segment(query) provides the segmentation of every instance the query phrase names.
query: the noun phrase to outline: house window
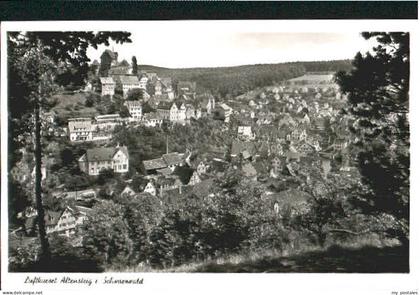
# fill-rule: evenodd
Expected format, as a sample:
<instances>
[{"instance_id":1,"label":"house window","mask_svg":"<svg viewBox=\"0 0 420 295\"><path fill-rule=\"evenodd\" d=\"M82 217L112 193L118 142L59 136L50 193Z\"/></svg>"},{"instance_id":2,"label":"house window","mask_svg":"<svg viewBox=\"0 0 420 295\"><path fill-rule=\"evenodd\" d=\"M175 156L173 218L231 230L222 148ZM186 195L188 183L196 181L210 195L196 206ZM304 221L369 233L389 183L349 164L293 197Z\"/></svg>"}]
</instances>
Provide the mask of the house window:
<instances>
[{"instance_id":1,"label":"house window","mask_svg":"<svg viewBox=\"0 0 420 295\"><path fill-rule=\"evenodd\" d=\"M123 169L127 169L127 165L125 164L123 164Z\"/></svg>"}]
</instances>

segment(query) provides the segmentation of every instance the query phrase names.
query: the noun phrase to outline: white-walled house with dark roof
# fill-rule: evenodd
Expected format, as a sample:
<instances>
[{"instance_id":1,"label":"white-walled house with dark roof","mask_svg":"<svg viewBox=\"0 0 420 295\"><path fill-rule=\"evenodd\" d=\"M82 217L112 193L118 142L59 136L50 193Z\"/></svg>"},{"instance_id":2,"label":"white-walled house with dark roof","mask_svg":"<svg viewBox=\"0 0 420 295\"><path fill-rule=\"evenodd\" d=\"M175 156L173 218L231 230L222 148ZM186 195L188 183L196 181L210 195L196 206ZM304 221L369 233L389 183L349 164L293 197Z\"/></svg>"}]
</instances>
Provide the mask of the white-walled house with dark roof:
<instances>
[{"instance_id":1,"label":"white-walled house with dark roof","mask_svg":"<svg viewBox=\"0 0 420 295\"><path fill-rule=\"evenodd\" d=\"M103 147L90 149L82 156L78 159L80 170L90 175L99 175L100 171L107 169L112 169L116 173L124 173L128 172L129 168L129 156L128 152L127 147L123 146L119 146L115 147L111 147L105 148Z\"/></svg>"}]
</instances>

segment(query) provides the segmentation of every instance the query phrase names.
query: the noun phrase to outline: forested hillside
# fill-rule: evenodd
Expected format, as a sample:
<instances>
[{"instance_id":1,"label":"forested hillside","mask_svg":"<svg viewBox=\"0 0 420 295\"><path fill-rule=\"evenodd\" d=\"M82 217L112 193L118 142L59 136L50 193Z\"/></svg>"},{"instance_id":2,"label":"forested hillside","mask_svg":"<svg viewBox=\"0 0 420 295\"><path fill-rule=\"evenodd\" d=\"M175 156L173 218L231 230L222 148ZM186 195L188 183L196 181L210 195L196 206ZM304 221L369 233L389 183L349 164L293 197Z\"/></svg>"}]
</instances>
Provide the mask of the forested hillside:
<instances>
[{"instance_id":1,"label":"forested hillside","mask_svg":"<svg viewBox=\"0 0 420 295\"><path fill-rule=\"evenodd\" d=\"M140 69L149 72L155 72L161 77L171 77L176 81L186 80L196 82L198 92L210 91L217 96L225 97L228 96L234 97L255 88L271 85L281 82L285 80L300 76L307 72L312 72L329 71L333 72L350 70L351 64L349 60L339 60L337 61L303 62L299 62L272 64L265 64L249 65L230 67L206 68L184 68L172 69L152 66L150 65L139 65Z\"/></svg>"}]
</instances>

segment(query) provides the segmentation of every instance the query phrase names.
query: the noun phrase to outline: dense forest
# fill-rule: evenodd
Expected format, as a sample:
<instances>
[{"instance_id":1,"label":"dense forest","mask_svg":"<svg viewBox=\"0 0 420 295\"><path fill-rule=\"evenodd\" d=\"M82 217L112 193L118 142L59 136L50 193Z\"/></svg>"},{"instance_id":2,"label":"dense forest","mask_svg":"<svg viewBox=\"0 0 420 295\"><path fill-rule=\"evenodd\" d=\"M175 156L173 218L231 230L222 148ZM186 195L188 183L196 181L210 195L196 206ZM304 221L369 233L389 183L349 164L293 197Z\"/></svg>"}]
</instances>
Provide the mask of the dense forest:
<instances>
[{"instance_id":1,"label":"dense forest","mask_svg":"<svg viewBox=\"0 0 420 295\"><path fill-rule=\"evenodd\" d=\"M271 85L293 78L300 76L307 72L315 72L328 71L332 72L343 71L347 71L351 69L351 60L338 60L336 61L298 62L271 64L263 64L249 65L230 67L204 68L180 68L174 69L151 66L152 65L138 65L142 71L155 72L161 77L171 77L176 81L186 80L196 82L198 92L203 92L208 91L217 96L224 97L234 97L256 88Z\"/></svg>"}]
</instances>

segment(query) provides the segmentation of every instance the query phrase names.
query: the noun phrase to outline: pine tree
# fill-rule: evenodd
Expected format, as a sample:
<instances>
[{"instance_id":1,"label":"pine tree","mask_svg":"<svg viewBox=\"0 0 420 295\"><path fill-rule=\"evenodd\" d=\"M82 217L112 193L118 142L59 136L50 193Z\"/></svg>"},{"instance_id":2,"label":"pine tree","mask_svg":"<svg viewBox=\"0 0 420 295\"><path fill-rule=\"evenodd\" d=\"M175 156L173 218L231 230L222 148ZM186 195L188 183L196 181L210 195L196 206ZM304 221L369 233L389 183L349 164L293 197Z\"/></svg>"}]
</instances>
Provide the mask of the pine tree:
<instances>
[{"instance_id":1,"label":"pine tree","mask_svg":"<svg viewBox=\"0 0 420 295\"><path fill-rule=\"evenodd\" d=\"M377 43L370 53L362 54L358 52L353 61L353 69L349 72L338 72L336 78L342 92L348 96L348 104L347 112L354 117L355 123L350 129L356 135L357 159L363 182L367 186L354 201L355 205L365 213L380 218L386 216L392 217L394 224L387 229L388 234L399 239L403 244L407 244L409 239L409 124L408 120L409 102L409 34L401 32L389 33L375 32L361 34L366 39L376 38Z\"/></svg>"},{"instance_id":2,"label":"pine tree","mask_svg":"<svg viewBox=\"0 0 420 295\"><path fill-rule=\"evenodd\" d=\"M137 75L138 71L138 69L137 60L135 56L133 56L132 59L132 73L133 75Z\"/></svg>"}]
</instances>

